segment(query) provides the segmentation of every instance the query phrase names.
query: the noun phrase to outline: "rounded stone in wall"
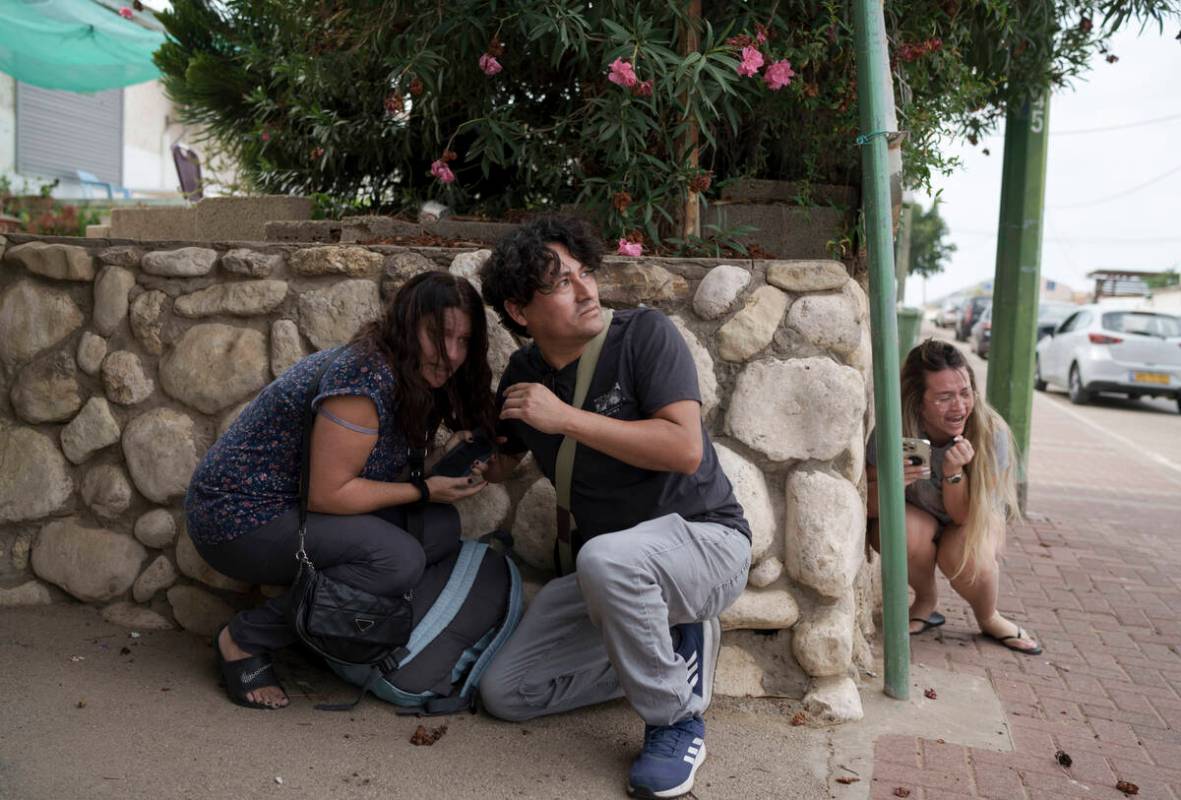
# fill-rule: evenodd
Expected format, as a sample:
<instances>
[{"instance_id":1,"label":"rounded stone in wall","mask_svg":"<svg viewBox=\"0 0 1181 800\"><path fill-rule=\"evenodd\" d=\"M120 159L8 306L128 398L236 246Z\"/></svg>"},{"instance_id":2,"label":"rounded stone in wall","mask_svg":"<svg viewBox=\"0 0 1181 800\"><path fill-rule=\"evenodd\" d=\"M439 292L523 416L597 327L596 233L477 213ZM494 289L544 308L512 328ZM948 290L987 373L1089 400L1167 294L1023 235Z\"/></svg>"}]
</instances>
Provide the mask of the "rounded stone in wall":
<instances>
[{"instance_id":1,"label":"rounded stone in wall","mask_svg":"<svg viewBox=\"0 0 1181 800\"><path fill-rule=\"evenodd\" d=\"M703 418L707 418L709 414L717 405L719 400L718 383L714 368L714 361L708 350L688 327L680 317L672 316L671 321L687 344L696 368L702 401L701 413Z\"/></svg>"},{"instance_id":2,"label":"rounded stone in wall","mask_svg":"<svg viewBox=\"0 0 1181 800\"><path fill-rule=\"evenodd\" d=\"M4 262L10 266L21 266L33 273L58 280L81 281L90 281L94 279L95 272L92 258L84 247L38 241L34 241L8 248L4 255Z\"/></svg>"},{"instance_id":3,"label":"rounded stone in wall","mask_svg":"<svg viewBox=\"0 0 1181 800\"><path fill-rule=\"evenodd\" d=\"M51 604L53 599L48 587L36 580L29 580L11 588L0 587L0 608L8 608Z\"/></svg>"},{"instance_id":4,"label":"rounded stone in wall","mask_svg":"<svg viewBox=\"0 0 1181 800\"><path fill-rule=\"evenodd\" d=\"M71 418L82 406L81 390L77 380L74 360L70 354L63 350L25 366L19 373L11 394L12 406L19 418L32 423L57 422Z\"/></svg>"},{"instance_id":5,"label":"rounded stone in wall","mask_svg":"<svg viewBox=\"0 0 1181 800\"><path fill-rule=\"evenodd\" d=\"M479 270L491 254L492 250L482 249L473 252L461 253L453 258L448 271L453 275L467 279L478 291L482 291L482 286L479 274Z\"/></svg>"},{"instance_id":6,"label":"rounded stone in wall","mask_svg":"<svg viewBox=\"0 0 1181 800\"><path fill-rule=\"evenodd\" d=\"M124 405L135 405L147 399L155 390L154 381L148 377L138 356L130 351L117 351L109 355L104 360L101 368L103 383L107 396L111 401Z\"/></svg>"},{"instance_id":7,"label":"rounded stone in wall","mask_svg":"<svg viewBox=\"0 0 1181 800\"><path fill-rule=\"evenodd\" d=\"M767 263L766 278L768 283L790 292L804 292L829 291L841 288L849 279L848 272L841 262L830 260L792 260L790 261L771 261Z\"/></svg>"},{"instance_id":8,"label":"rounded stone in wall","mask_svg":"<svg viewBox=\"0 0 1181 800\"><path fill-rule=\"evenodd\" d=\"M177 529L175 520L171 512L165 509L155 509L140 516L134 526L134 535L140 542L149 547L161 549L171 546L176 538Z\"/></svg>"},{"instance_id":9,"label":"rounded stone in wall","mask_svg":"<svg viewBox=\"0 0 1181 800\"><path fill-rule=\"evenodd\" d=\"M39 352L59 342L79 327L83 321L83 316L77 305L66 292L37 285L27 280L21 280L6 289L0 299L0 356L5 363L12 365L28 360Z\"/></svg>"},{"instance_id":10,"label":"rounded stone in wall","mask_svg":"<svg viewBox=\"0 0 1181 800\"><path fill-rule=\"evenodd\" d=\"M865 717L858 689L853 680L847 676L816 677L803 700L804 709L814 718L829 724L858 721Z\"/></svg>"},{"instance_id":11,"label":"rounded stone in wall","mask_svg":"<svg viewBox=\"0 0 1181 800\"><path fill-rule=\"evenodd\" d=\"M271 328L270 351L272 375L277 378L306 355L295 322L288 319L281 319L273 322Z\"/></svg>"},{"instance_id":12,"label":"rounded stone in wall","mask_svg":"<svg viewBox=\"0 0 1181 800\"><path fill-rule=\"evenodd\" d=\"M783 319L789 300L786 294L772 286L762 286L750 295L744 307L720 328L717 334L719 356L728 361L737 362L747 361L770 344Z\"/></svg>"},{"instance_id":13,"label":"rounded stone in wall","mask_svg":"<svg viewBox=\"0 0 1181 800\"><path fill-rule=\"evenodd\" d=\"M235 614L234 609L224 601L208 592L193 586L177 585L167 590L167 598L171 606L174 617L183 628L201 636L210 637Z\"/></svg>"},{"instance_id":14,"label":"rounded stone in wall","mask_svg":"<svg viewBox=\"0 0 1181 800\"><path fill-rule=\"evenodd\" d=\"M334 275L345 275L351 277L374 275L380 270L385 259L382 255L359 246L341 245L331 245L301 249L289 256L289 265L296 274L307 276Z\"/></svg>"},{"instance_id":15,"label":"rounded stone in wall","mask_svg":"<svg viewBox=\"0 0 1181 800\"><path fill-rule=\"evenodd\" d=\"M720 317L730 311L740 295L750 283L752 277L750 271L734 265L719 265L709 271L698 286L693 299L693 307L698 316L710 320Z\"/></svg>"},{"instance_id":16,"label":"rounded stone in wall","mask_svg":"<svg viewBox=\"0 0 1181 800\"><path fill-rule=\"evenodd\" d=\"M387 302L394 296L399 289L415 275L425 272L437 270L437 265L429 259L419 253L411 251L400 251L386 256L381 284L381 297Z\"/></svg>"},{"instance_id":17,"label":"rounded stone in wall","mask_svg":"<svg viewBox=\"0 0 1181 800\"><path fill-rule=\"evenodd\" d=\"M143 547L131 537L100 528L84 528L76 517L50 522L41 529L34 547L31 560L34 572L42 579L57 585L75 597L86 602L99 602L119 597L132 586L146 553Z\"/></svg>"},{"instance_id":18,"label":"rounded stone in wall","mask_svg":"<svg viewBox=\"0 0 1181 800\"><path fill-rule=\"evenodd\" d=\"M255 393L269 382L270 367L265 336L258 331L216 323L193 326L181 337L172 350L161 359L160 378L162 387L168 395L209 415L229 407Z\"/></svg>"},{"instance_id":19,"label":"rounded stone in wall","mask_svg":"<svg viewBox=\"0 0 1181 800\"><path fill-rule=\"evenodd\" d=\"M107 340L88 331L84 331L80 338L76 356L78 366L85 374L93 376L97 374L108 351Z\"/></svg>"},{"instance_id":20,"label":"rounded stone in wall","mask_svg":"<svg viewBox=\"0 0 1181 800\"><path fill-rule=\"evenodd\" d=\"M244 275L255 278L265 278L270 276L272 272L282 267L285 258L280 254L268 254L254 251L245 248L231 249L221 257L221 267L228 272Z\"/></svg>"},{"instance_id":21,"label":"rounded stone in wall","mask_svg":"<svg viewBox=\"0 0 1181 800\"><path fill-rule=\"evenodd\" d=\"M547 478L541 477L532 484L518 503L511 531L514 538L514 549L524 561L534 567L549 572L553 569L553 544L555 532L556 491Z\"/></svg>"},{"instance_id":22,"label":"rounded stone in wall","mask_svg":"<svg viewBox=\"0 0 1181 800\"><path fill-rule=\"evenodd\" d=\"M861 340L861 328L855 305L843 294L819 294L800 297L792 305L787 317L787 323L812 344L847 357L856 350Z\"/></svg>"},{"instance_id":23,"label":"rounded stone in wall","mask_svg":"<svg viewBox=\"0 0 1181 800\"><path fill-rule=\"evenodd\" d=\"M776 540L782 540L778 533L774 511L765 477L758 467L723 444L714 443L714 448L721 468L733 486L736 499L742 506L747 521L752 531L752 563L756 563L763 559L772 548Z\"/></svg>"},{"instance_id":24,"label":"rounded stone in wall","mask_svg":"<svg viewBox=\"0 0 1181 800\"><path fill-rule=\"evenodd\" d=\"M125 472L116 465L107 464L94 467L87 472L82 481L81 494L84 502L99 516L109 518L116 518L129 508L132 497L132 489Z\"/></svg>"},{"instance_id":25,"label":"rounded stone in wall","mask_svg":"<svg viewBox=\"0 0 1181 800\"><path fill-rule=\"evenodd\" d=\"M194 434L194 424L192 419L169 408L156 408L128 422L122 437L122 447L131 476L139 492L154 502L164 504L174 497L184 495L193 472L199 460Z\"/></svg>"},{"instance_id":26,"label":"rounded stone in wall","mask_svg":"<svg viewBox=\"0 0 1181 800\"><path fill-rule=\"evenodd\" d=\"M143 253L140 248L133 246L114 246L102 250L98 256L100 263L129 268L137 268L141 264Z\"/></svg>"},{"instance_id":27,"label":"rounded stone in wall","mask_svg":"<svg viewBox=\"0 0 1181 800\"><path fill-rule=\"evenodd\" d=\"M54 442L47 436L31 428L10 427L0 424L0 488L0 523L35 519L46 516L62 508L72 497L74 489L67 462Z\"/></svg>"},{"instance_id":28,"label":"rounded stone in wall","mask_svg":"<svg viewBox=\"0 0 1181 800\"><path fill-rule=\"evenodd\" d=\"M378 288L374 281L359 279L342 281L325 288L306 292L298 300L299 328L317 350L347 343L364 324L380 317L380 302Z\"/></svg>"},{"instance_id":29,"label":"rounded stone in wall","mask_svg":"<svg viewBox=\"0 0 1181 800\"><path fill-rule=\"evenodd\" d=\"M485 311L488 334L488 358L492 379L492 385L495 387L508 364L510 357L520 346L509 331L502 325L498 316L492 309L485 307Z\"/></svg>"},{"instance_id":30,"label":"rounded stone in wall","mask_svg":"<svg viewBox=\"0 0 1181 800\"><path fill-rule=\"evenodd\" d=\"M270 313L282 304L288 293L288 286L285 281L273 280L257 280L219 284L180 296L174 303L174 310L178 315L189 318L198 318L222 314L237 316L252 316Z\"/></svg>"},{"instance_id":31,"label":"rounded stone in wall","mask_svg":"<svg viewBox=\"0 0 1181 800\"><path fill-rule=\"evenodd\" d=\"M841 597L850 589L863 560L866 523L865 509L856 486L847 480L824 473L796 470L786 480L786 530L784 560L786 569L792 578L827 597Z\"/></svg>"},{"instance_id":32,"label":"rounded stone in wall","mask_svg":"<svg viewBox=\"0 0 1181 800\"><path fill-rule=\"evenodd\" d=\"M129 271L121 267L108 265L101 270L94 286L95 303L93 315L93 324L100 334L108 337L117 330L127 316L129 305L128 293L135 284L135 276Z\"/></svg>"},{"instance_id":33,"label":"rounded stone in wall","mask_svg":"<svg viewBox=\"0 0 1181 800\"><path fill-rule=\"evenodd\" d=\"M133 332L140 343L147 351L155 355L160 355L163 351L161 335L163 325L161 317L168 298L162 291L152 290L139 295L131 304L130 315L130 324Z\"/></svg>"},{"instance_id":34,"label":"rounded stone in wall","mask_svg":"<svg viewBox=\"0 0 1181 800\"><path fill-rule=\"evenodd\" d=\"M758 588L766 587L778 580L784 573L784 566L781 560L774 556L768 556L751 568L748 580L749 585Z\"/></svg>"},{"instance_id":35,"label":"rounded stone in wall","mask_svg":"<svg viewBox=\"0 0 1181 800\"><path fill-rule=\"evenodd\" d=\"M775 584L764 588L747 588L731 606L721 613L720 620L723 630L748 629L776 630L789 628L795 625L800 615L798 604L788 589L786 580L782 580Z\"/></svg>"},{"instance_id":36,"label":"rounded stone in wall","mask_svg":"<svg viewBox=\"0 0 1181 800\"><path fill-rule=\"evenodd\" d=\"M464 538L474 539L499 528L506 527L503 525L511 509L511 502L507 489L501 484L489 484L478 493L455 503L455 507L460 515L462 534Z\"/></svg>"},{"instance_id":37,"label":"rounded stone in wall","mask_svg":"<svg viewBox=\"0 0 1181 800\"><path fill-rule=\"evenodd\" d=\"M857 370L825 358L816 357L787 361L759 361L747 365L739 375L732 393L726 417L726 431L748 446L774 461L797 459L829 460L838 456L850 440L865 411L866 400L863 381Z\"/></svg>"},{"instance_id":38,"label":"rounded stone in wall","mask_svg":"<svg viewBox=\"0 0 1181 800\"><path fill-rule=\"evenodd\" d=\"M217 260L217 253L213 249L197 247L186 247L175 250L150 252L143 256L140 266L143 272L153 275L172 277L196 277L206 275L211 271Z\"/></svg>"},{"instance_id":39,"label":"rounded stone in wall","mask_svg":"<svg viewBox=\"0 0 1181 800\"><path fill-rule=\"evenodd\" d=\"M101 613L102 618L106 621L116 625L138 631L147 630L170 630L174 628L171 622L151 609L121 600L104 608Z\"/></svg>"},{"instance_id":40,"label":"rounded stone in wall","mask_svg":"<svg viewBox=\"0 0 1181 800\"><path fill-rule=\"evenodd\" d=\"M835 603L817 606L809 615L805 616L793 630L793 653L799 663L810 676L835 676L848 674L852 660L854 618L851 595L846 595Z\"/></svg>"},{"instance_id":41,"label":"rounded stone in wall","mask_svg":"<svg viewBox=\"0 0 1181 800\"><path fill-rule=\"evenodd\" d=\"M640 303L667 301L683 298L688 294L688 283L684 278L655 263L644 263L608 257L596 274L600 299L605 305L630 308Z\"/></svg>"},{"instance_id":42,"label":"rounded stone in wall","mask_svg":"<svg viewBox=\"0 0 1181 800\"><path fill-rule=\"evenodd\" d=\"M79 464L85 461L94 453L119 441L121 431L117 421L112 414L107 400L100 397L91 397L80 413L61 430L61 443L63 452L72 463Z\"/></svg>"},{"instance_id":43,"label":"rounded stone in wall","mask_svg":"<svg viewBox=\"0 0 1181 800\"><path fill-rule=\"evenodd\" d=\"M158 555L140 575L133 584L133 597L137 602L146 603L158 592L167 589L176 583L177 573L170 560L164 555Z\"/></svg>"}]
</instances>

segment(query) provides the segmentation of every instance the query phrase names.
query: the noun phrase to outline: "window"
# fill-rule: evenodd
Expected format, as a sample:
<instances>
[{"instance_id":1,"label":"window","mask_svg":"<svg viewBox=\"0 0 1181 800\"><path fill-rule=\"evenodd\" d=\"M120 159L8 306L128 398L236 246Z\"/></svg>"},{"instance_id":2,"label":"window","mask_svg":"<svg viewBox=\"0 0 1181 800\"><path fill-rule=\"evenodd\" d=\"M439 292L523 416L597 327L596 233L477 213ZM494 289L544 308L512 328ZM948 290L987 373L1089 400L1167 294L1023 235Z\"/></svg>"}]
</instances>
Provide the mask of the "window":
<instances>
[{"instance_id":1,"label":"window","mask_svg":"<svg viewBox=\"0 0 1181 800\"><path fill-rule=\"evenodd\" d=\"M1150 313L1136 312L1112 312L1102 315L1102 327L1107 330L1131 334L1137 334L1164 338L1181 337L1181 320L1171 316Z\"/></svg>"},{"instance_id":2,"label":"window","mask_svg":"<svg viewBox=\"0 0 1181 800\"><path fill-rule=\"evenodd\" d=\"M16 165L18 173L31 176L77 179L79 170L93 174L100 180L117 184L122 183L123 139L123 94L121 89L88 94L48 90L18 82L16 95Z\"/></svg>"}]
</instances>

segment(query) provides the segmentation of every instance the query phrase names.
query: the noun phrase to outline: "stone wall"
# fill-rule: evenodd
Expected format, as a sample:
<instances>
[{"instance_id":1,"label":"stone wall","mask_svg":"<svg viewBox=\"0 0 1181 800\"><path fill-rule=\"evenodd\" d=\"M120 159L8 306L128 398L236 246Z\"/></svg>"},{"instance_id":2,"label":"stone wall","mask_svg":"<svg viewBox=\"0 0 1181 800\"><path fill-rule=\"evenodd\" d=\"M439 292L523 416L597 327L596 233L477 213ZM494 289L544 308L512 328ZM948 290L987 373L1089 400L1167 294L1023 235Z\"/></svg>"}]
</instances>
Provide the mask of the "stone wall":
<instances>
[{"instance_id":1,"label":"stone wall","mask_svg":"<svg viewBox=\"0 0 1181 800\"><path fill-rule=\"evenodd\" d=\"M200 559L185 534L181 506L188 479L203 453L260 389L308 352L347 341L362 323L377 316L382 299L419 271L437 269L472 277L488 251L377 246L252 243L193 244L9 236L0 248L0 606L74 599L101 606L107 620L142 629L180 626L203 635L274 587L251 587L218 574ZM605 306L654 305L669 314L685 338L699 370L706 419L720 458L754 530L754 562L747 591L722 619L726 630L717 689L725 694L804 696L814 714L836 720L861 716L854 678L872 660L868 642L878 590L864 556L864 460L870 353L866 296L838 262L633 259L609 257L598 277ZM477 535L500 525L513 531L533 590L545 579L552 533L554 490L527 459L511 482L490 488L459 505L467 533ZM517 343L490 313L493 371L499 373Z\"/></svg>"}]
</instances>

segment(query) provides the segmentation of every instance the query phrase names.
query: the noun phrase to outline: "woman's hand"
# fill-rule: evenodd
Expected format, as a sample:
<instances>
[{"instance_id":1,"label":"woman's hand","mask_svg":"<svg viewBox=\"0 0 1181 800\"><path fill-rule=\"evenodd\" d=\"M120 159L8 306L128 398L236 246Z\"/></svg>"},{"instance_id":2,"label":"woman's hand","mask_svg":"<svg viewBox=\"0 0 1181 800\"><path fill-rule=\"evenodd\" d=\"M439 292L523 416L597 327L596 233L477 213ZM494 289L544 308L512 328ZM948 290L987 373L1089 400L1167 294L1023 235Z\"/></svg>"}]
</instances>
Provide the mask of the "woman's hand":
<instances>
[{"instance_id":1,"label":"woman's hand","mask_svg":"<svg viewBox=\"0 0 1181 800\"><path fill-rule=\"evenodd\" d=\"M919 480L930 478L931 473L928 466L904 464L903 481L904 487L908 487L912 484Z\"/></svg>"},{"instance_id":2,"label":"woman's hand","mask_svg":"<svg viewBox=\"0 0 1181 800\"><path fill-rule=\"evenodd\" d=\"M430 502L453 503L475 494L487 487L487 483L480 475L475 474L464 477L433 476L426 479L426 483L430 493Z\"/></svg>"},{"instance_id":3,"label":"woman's hand","mask_svg":"<svg viewBox=\"0 0 1181 800\"><path fill-rule=\"evenodd\" d=\"M952 475L962 470L964 466L971 462L975 455L974 450L970 442L961 435L954 438L954 445L944 454L944 475Z\"/></svg>"},{"instance_id":4,"label":"woman's hand","mask_svg":"<svg viewBox=\"0 0 1181 800\"><path fill-rule=\"evenodd\" d=\"M454 432L443 446L443 451L447 453L462 443L473 440L473 435L471 431L462 430Z\"/></svg>"}]
</instances>

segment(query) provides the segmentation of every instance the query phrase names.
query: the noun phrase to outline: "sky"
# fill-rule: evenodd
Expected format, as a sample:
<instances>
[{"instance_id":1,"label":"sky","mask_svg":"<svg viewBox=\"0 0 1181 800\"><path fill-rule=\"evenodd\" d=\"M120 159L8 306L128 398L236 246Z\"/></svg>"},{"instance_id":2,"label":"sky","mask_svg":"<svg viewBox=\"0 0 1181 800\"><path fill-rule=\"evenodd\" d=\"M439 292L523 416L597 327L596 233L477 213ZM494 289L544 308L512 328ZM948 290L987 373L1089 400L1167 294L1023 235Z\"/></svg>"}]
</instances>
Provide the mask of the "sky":
<instances>
[{"instance_id":1,"label":"sky","mask_svg":"<svg viewBox=\"0 0 1181 800\"><path fill-rule=\"evenodd\" d=\"M1177 41L1178 25L1174 19L1160 34L1153 25L1141 33L1136 27L1113 37L1111 51L1120 58L1114 65L1095 57L1089 72L1052 96L1049 111L1050 128L1041 263L1041 276L1066 283L1078 292L1090 288L1086 273L1098 269L1164 270L1181 266L1181 42ZM925 281L925 298L929 302L994 276L1004 134L1003 127L974 148L965 141L947 141L944 152L960 156L965 164L953 175L934 179L934 188L941 191L941 211L957 249L944 272ZM907 305L920 305L924 299L924 281L917 277L907 281ZM921 193L916 198L926 207L932 198ZM1114 129L1087 133L1096 128Z\"/></svg>"}]
</instances>

